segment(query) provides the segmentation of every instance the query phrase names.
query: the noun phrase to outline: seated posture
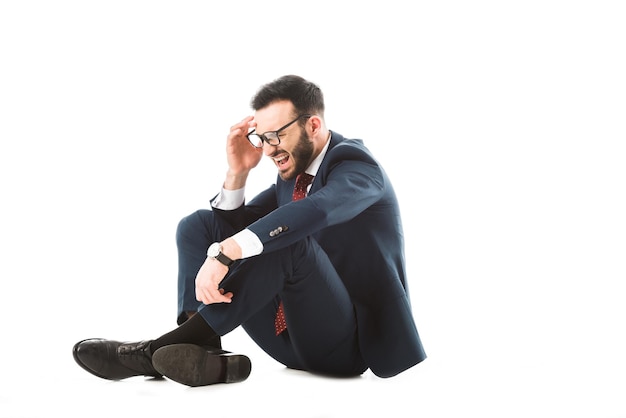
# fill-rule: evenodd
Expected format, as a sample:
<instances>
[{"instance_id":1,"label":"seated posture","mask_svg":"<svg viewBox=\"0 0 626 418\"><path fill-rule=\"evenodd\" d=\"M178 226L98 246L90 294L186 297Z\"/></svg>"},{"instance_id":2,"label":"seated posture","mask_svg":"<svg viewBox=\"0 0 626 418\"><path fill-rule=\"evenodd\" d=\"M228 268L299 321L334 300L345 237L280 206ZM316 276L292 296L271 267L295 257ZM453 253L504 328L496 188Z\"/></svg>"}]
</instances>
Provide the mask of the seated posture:
<instances>
[{"instance_id":1,"label":"seated posture","mask_svg":"<svg viewBox=\"0 0 626 418\"><path fill-rule=\"evenodd\" d=\"M426 357L413 317L407 288L402 222L394 188L382 167L360 139L349 139L325 127L323 94L318 86L298 76L287 75L262 86L250 102L255 113L232 126L225 144L228 168L222 188L211 201L211 209L200 210L182 219L177 228L178 268L178 327L152 340L125 342L97 338L80 341L73 348L74 359L81 367L100 378L117 380L139 375L165 377L190 387L244 381L252 371L249 357L222 350L220 338L239 326L270 356L287 367L332 376L357 376L369 369L379 377L392 377L423 361ZM244 198L247 177L265 154L274 162L278 173L275 183L247 203Z\"/></svg>"}]
</instances>

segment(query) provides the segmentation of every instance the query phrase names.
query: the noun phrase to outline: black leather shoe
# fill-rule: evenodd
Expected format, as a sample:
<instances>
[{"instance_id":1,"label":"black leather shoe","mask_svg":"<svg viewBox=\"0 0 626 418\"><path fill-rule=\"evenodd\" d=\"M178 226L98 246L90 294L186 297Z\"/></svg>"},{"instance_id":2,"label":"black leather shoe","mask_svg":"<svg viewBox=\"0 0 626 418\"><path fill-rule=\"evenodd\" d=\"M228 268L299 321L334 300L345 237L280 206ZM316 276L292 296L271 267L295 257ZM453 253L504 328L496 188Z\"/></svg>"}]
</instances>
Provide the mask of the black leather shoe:
<instances>
[{"instance_id":1,"label":"black leather shoe","mask_svg":"<svg viewBox=\"0 0 626 418\"><path fill-rule=\"evenodd\" d=\"M163 375L177 382L191 387L204 386L219 383L232 383L244 381L249 375L251 370L251 362L247 356L233 354L223 350L208 349L192 344L173 344L159 348L153 353L152 360L155 369Z\"/></svg>"},{"instance_id":2,"label":"black leather shoe","mask_svg":"<svg viewBox=\"0 0 626 418\"><path fill-rule=\"evenodd\" d=\"M142 375L156 377L161 377L152 364L150 349L151 341L130 342L121 342L103 339L89 339L78 342L73 348L73 355L76 362L84 369L90 373L101 378L112 380L119 380L134 376L138 376Z\"/></svg>"}]
</instances>

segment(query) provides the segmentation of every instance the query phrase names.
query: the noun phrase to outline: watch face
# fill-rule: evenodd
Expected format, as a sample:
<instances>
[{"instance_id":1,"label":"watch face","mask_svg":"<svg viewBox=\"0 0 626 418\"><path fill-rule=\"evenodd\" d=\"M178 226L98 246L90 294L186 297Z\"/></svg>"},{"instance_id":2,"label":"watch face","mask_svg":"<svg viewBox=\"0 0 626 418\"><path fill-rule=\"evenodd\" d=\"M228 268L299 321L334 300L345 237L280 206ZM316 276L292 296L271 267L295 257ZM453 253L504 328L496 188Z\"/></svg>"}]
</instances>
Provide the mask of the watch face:
<instances>
[{"instance_id":1,"label":"watch face","mask_svg":"<svg viewBox=\"0 0 626 418\"><path fill-rule=\"evenodd\" d=\"M219 243L213 243L209 248L207 252L208 256L212 257L213 258L217 257L220 251L220 247Z\"/></svg>"}]
</instances>

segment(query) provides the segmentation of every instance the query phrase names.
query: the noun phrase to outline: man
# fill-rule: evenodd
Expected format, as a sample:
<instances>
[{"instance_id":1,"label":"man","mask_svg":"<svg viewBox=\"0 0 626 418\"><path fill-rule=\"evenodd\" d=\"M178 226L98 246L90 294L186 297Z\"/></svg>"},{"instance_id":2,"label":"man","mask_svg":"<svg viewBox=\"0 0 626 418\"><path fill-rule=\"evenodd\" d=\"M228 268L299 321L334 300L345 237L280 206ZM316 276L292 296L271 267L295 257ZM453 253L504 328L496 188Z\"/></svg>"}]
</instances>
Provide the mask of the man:
<instances>
[{"instance_id":1,"label":"man","mask_svg":"<svg viewBox=\"0 0 626 418\"><path fill-rule=\"evenodd\" d=\"M81 367L100 378L116 380L139 375L165 377L189 386L243 381L252 369L248 357L221 350L220 337L241 325L254 341L272 357L287 367L334 376L358 376L370 368L375 375L389 378L413 366L426 358L413 318L407 288L401 219L395 193L387 176L361 140L349 139L327 129L324 120L323 94L316 84L289 74L263 86L251 101L255 113L231 127L226 146L228 168L221 192L211 200L212 210L200 210L180 221L177 232L179 263L178 328L156 339L131 343L100 339L82 340L73 347L74 358ZM278 171L277 182L248 203L244 203L245 180L264 155L272 159Z\"/></svg>"}]
</instances>

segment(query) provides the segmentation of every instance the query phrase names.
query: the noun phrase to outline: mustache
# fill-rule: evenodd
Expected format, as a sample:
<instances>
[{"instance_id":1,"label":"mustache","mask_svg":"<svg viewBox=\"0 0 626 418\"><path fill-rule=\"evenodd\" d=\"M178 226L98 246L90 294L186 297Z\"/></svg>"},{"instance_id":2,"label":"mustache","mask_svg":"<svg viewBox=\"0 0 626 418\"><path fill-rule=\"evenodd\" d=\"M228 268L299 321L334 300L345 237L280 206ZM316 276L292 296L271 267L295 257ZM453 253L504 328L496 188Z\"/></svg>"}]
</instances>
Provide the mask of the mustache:
<instances>
[{"instance_id":1,"label":"mustache","mask_svg":"<svg viewBox=\"0 0 626 418\"><path fill-rule=\"evenodd\" d=\"M287 152L282 149L276 149L273 153L268 155L268 157L273 158L279 155Z\"/></svg>"}]
</instances>

